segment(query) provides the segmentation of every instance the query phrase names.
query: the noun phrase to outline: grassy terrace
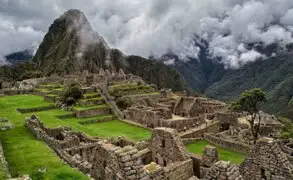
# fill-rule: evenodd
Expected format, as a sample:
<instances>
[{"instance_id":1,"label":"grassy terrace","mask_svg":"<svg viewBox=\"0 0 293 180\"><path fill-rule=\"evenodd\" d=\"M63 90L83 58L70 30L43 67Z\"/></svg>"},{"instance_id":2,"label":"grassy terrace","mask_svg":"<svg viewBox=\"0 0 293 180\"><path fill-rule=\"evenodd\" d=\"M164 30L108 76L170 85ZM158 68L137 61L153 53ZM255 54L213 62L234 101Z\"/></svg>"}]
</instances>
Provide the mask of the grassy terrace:
<instances>
[{"instance_id":1,"label":"grassy terrace","mask_svg":"<svg viewBox=\"0 0 293 180\"><path fill-rule=\"evenodd\" d=\"M157 92L153 92L151 93L147 93L137 94L131 95L127 95L127 97L131 97L144 96L154 95L158 95L161 93Z\"/></svg>"},{"instance_id":2,"label":"grassy terrace","mask_svg":"<svg viewBox=\"0 0 293 180\"><path fill-rule=\"evenodd\" d=\"M30 174L33 179L42 179L38 173L38 169L42 167L46 168L47 172L42 175L47 180L51 180L68 179L66 180L88 179L86 176L75 170L71 168L66 164L60 160L58 156L42 141L36 139L34 135L28 130L24 126L24 118L29 115L23 115L16 111L16 108L30 108L38 106L46 106L52 104L43 101L43 97L22 95L20 96L0 97L0 113L2 117L6 117L16 126L14 129L0 132L0 138L3 146L5 157L8 162L10 171L13 177L20 176L24 174Z\"/></svg>"},{"instance_id":3,"label":"grassy terrace","mask_svg":"<svg viewBox=\"0 0 293 180\"><path fill-rule=\"evenodd\" d=\"M87 99L98 97L101 97L99 96L101 95L96 92L92 93L83 94L83 96L86 100Z\"/></svg>"},{"instance_id":4,"label":"grassy terrace","mask_svg":"<svg viewBox=\"0 0 293 180\"><path fill-rule=\"evenodd\" d=\"M245 155L245 154L240 153L236 152L226 149L220 148L222 147L217 147L218 149L219 156L220 160L229 161L235 164L239 164L244 161ZM202 140L195 143L187 145L187 150L191 152L200 155L202 155L204 150L205 146L210 145L207 141Z\"/></svg>"},{"instance_id":5,"label":"grassy terrace","mask_svg":"<svg viewBox=\"0 0 293 180\"><path fill-rule=\"evenodd\" d=\"M64 119L64 121L76 121L80 122L82 121L97 120L101 120L107 118L113 118L113 115L102 115L100 116L95 116L83 118L79 118L73 117Z\"/></svg>"},{"instance_id":6,"label":"grassy terrace","mask_svg":"<svg viewBox=\"0 0 293 180\"><path fill-rule=\"evenodd\" d=\"M30 95L22 95L20 96L16 96L0 97L0 111L1 117L7 117L16 127L12 130L0 132L0 139L2 143L7 162L8 161L11 174L15 177L25 174L30 174L34 179L38 179L37 174L39 168L44 166L47 170L44 179L53 180L65 179L69 180L74 179L88 179L84 175L73 169L61 161L57 155L42 141L36 139L36 138L28 129L24 127L24 118L30 116L30 114L22 114L16 111L16 108L31 108L41 106L46 106L51 104L43 100L43 97ZM54 109L52 110L44 111L35 113L47 127L70 126L75 131L83 132L90 136L98 136L103 138L119 136L123 136L130 140L135 141L147 139L151 138L151 132L145 129L136 127L117 120L106 122L87 125L82 125L77 122L101 118L105 118L107 116L99 116L79 119L74 117L65 119L60 119L55 116L68 114L70 112L65 112L59 109Z\"/></svg>"},{"instance_id":7,"label":"grassy terrace","mask_svg":"<svg viewBox=\"0 0 293 180\"><path fill-rule=\"evenodd\" d=\"M103 138L110 137L120 136L124 136L130 140L136 141L140 140L149 139L151 136L151 132L145 129L129 125L123 122L117 120L108 122L98 123L89 125L85 125L85 126L78 123L78 121L84 121L89 120L96 119L99 117L81 118L81 119L74 117L66 119L60 120L55 116L62 115L67 112L61 111L63 110L55 109L57 110L53 110L38 112L36 113L44 123L47 127L54 128L60 126L70 126L75 131L80 131L86 133L87 135L94 136L98 136ZM98 118L102 119L104 117L102 116Z\"/></svg>"},{"instance_id":8,"label":"grassy terrace","mask_svg":"<svg viewBox=\"0 0 293 180\"><path fill-rule=\"evenodd\" d=\"M42 88L61 88L65 86L58 84L57 84L44 84L39 86Z\"/></svg>"},{"instance_id":9,"label":"grassy terrace","mask_svg":"<svg viewBox=\"0 0 293 180\"><path fill-rule=\"evenodd\" d=\"M84 106L77 106L73 107L73 110L80 111L89 110L96 109L100 109L107 108L107 105L105 104L101 105L97 105L91 106L82 107Z\"/></svg>"}]
</instances>

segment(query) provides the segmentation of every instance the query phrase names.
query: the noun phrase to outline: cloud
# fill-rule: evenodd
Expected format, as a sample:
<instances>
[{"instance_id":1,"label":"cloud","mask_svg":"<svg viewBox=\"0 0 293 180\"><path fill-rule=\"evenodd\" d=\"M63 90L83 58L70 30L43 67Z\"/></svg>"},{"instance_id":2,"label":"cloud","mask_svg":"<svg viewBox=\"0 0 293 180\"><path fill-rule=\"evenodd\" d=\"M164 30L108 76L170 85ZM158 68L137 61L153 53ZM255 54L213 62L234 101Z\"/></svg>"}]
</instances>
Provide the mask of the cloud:
<instances>
[{"instance_id":1,"label":"cloud","mask_svg":"<svg viewBox=\"0 0 293 180\"><path fill-rule=\"evenodd\" d=\"M185 60L189 57L197 58L200 49L194 45L195 34L204 39L208 42L210 55L212 57L220 57L220 62L226 66L234 68L262 57L256 50L249 50L244 49L246 44L262 42L267 45L274 43L287 44L293 41L292 35L293 29L293 0L188 0L87 0L86 2L79 0L73 0L69 3L65 0L53 0L49 1L45 0L2 0L0 3L0 55L9 52L13 52L19 49L28 47L33 43L39 42L51 23L65 11L71 8L77 8L84 12L87 17L94 28L107 42L112 47L118 48L127 54L131 54L140 55L146 57L151 56L160 56L170 51L179 55L180 59ZM8 25L13 31L2 27Z\"/></svg>"}]
</instances>

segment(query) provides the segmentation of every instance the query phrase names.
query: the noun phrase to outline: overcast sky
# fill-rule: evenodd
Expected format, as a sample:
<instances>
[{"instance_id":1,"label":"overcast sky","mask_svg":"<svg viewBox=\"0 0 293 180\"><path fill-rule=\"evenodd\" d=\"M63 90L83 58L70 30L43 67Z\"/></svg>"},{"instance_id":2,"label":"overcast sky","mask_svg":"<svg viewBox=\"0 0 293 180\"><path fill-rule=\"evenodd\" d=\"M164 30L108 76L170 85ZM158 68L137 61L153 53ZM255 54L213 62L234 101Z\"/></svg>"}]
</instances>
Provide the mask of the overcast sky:
<instances>
[{"instance_id":1,"label":"overcast sky","mask_svg":"<svg viewBox=\"0 0 293 180\"><path fill-rule=\"evenodd\" d=\"M68 9L73 8L79 9L84 12L93 27L100 35L104 37L111 47L120 48L125 54L134 54L146 57L150 55L160 56L168 51L172 51L177 54L183 59L187 56L197 57L198 48L192 45L192 40L195 33L208 41L210 46L210 55L216 57L222 57L222 63L230 67L237 67L241 64L254 60L263 56L263 55L253 50L247 50L244 44L256 42L262 42L266 44L277 42L281 44L287 44L292 42L293 22L293 0L85 0L0 0L0 56L32 47L36 47L40 42L55 18L57 18ZM0 64L4 59L0 57Z\"/></svg>"}]
</instances>

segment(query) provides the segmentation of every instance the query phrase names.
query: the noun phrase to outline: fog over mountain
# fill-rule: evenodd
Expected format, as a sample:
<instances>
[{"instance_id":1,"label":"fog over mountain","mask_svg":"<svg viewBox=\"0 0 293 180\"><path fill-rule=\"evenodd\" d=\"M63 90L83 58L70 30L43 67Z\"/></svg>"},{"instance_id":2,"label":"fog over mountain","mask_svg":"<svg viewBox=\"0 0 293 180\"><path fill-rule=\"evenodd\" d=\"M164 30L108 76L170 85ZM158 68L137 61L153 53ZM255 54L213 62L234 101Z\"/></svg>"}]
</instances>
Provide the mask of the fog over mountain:
<instances>
[{"instance_id":1,"label":"fog over mountain","mask_svg":"<svg viewBox=\"0 0 293 180\"><path fill-rule=\"evenodd\" d=\"M185 57L197 58L200 48L194 45L195 34L208 42L209 54L212 57L220 57L219 61L227 67L236 68L259 58L267 58L265 56L249 45L259 43L266 45L277 43L282 46L293 42L293 0L287 0L167 0L87 0L86 2L78 0L73 0L69 3L65 0L0 0L0 57L14 52L23 50L40 43L45 33L54 19L67 10L71 8L75 8L79 9L85 13L93 27L107 42L112 47L118 48L128 54L133 54L147 57L151 55L157 57L170 52L178 55L182 61L189 59ZM173 63L171 60L166 63ZM3 58L0 62L4 63Z\"/></svg>"}]
</instances>

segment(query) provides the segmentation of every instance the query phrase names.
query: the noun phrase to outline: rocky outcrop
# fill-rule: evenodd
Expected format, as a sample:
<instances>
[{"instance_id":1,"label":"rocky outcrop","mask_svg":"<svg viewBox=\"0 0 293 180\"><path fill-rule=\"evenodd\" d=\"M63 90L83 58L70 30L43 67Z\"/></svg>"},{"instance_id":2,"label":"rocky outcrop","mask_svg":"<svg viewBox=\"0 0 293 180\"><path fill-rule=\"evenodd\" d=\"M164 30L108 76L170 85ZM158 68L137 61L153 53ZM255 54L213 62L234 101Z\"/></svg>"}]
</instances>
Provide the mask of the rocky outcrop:
<instances>
[{"instance_id":1,"label":"rocky outcrop","mask_svg":"<svg viewBox=\"0 0 293 180\"><path fill-rule=\"evenodd\" d=\"M108 69L113 72L118 72L120 68L124 70L125 73L131 73L140 76L146 81L152 84L156 84L160 87L167 87L179 90L185 89L185 84L181 77L176 70L168 66L163 63L150 60L136 56L127 56L118 50L110 48L102 37L94 31L84 14L80 10L73 9L66 12L57 19L54 22L50 27L32 61L40 66L45 75L50 75L55 73L60 75L81 72L88 70L89 72L98 73L100 68Z\"/></svg>"}]
</instances>

